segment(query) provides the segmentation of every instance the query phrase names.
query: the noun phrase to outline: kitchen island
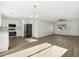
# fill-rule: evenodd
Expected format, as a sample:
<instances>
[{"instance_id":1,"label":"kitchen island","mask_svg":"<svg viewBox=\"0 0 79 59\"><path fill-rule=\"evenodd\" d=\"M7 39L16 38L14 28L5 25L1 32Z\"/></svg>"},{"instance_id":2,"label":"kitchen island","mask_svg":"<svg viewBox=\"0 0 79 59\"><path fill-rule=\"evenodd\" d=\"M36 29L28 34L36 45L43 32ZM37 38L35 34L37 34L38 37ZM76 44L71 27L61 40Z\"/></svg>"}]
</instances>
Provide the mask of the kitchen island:
<instances>
[{"instance_id":1,"label":"kitchen island","mask_svg":"<svg viewBox=\"0 0 79 59\"><path fill-rule=\"evenodd\" d=\"M3 52L8 50L9 46L9 38L8 31L4 29L5 30L1 30L0 28L0 52Z\"/></svg>"}]
</instances>

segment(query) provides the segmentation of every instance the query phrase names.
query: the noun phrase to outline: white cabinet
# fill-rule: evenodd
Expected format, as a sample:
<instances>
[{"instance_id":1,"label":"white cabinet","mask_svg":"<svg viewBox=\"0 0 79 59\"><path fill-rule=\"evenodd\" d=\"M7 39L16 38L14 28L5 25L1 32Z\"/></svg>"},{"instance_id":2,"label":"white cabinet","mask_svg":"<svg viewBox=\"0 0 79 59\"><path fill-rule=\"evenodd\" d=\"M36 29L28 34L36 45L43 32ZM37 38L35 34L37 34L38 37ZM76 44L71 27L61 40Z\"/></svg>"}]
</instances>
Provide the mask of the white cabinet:
<instances>
[{"instance_id":1,"label":"white cabinet","mask_svg":"<svg viewBox=\"0 0 79 59\"><path fill-rule=\"evenodd\" d=\"M9 19L5 18L7 19L3 18L2 21L2 27L8 27L9 24L16 24L16 28L17 36L22 36L22 23L21 25L22 21L18 19L10 19L12 18Z\"/></svg>"},{"instance_id":2,"label":"white cabinet","mask_svg":"<svg viewBox=\"0 0 79 59\"><path fill-rule=\"evenodd\" d=\"M1 26L1 13L0 15L0 28Z\"/></svg>"},{"instance_id":3,"label":"white cabinet","mask_svg":"<svg viewBox=\"0 0 79 59\"><path fill-rule=\"evenodd\" d=\"M9 45L9 41L8 32L0 32L0 52L4 52L4 51L8 50Z\"/></svg>"}]
</instances>

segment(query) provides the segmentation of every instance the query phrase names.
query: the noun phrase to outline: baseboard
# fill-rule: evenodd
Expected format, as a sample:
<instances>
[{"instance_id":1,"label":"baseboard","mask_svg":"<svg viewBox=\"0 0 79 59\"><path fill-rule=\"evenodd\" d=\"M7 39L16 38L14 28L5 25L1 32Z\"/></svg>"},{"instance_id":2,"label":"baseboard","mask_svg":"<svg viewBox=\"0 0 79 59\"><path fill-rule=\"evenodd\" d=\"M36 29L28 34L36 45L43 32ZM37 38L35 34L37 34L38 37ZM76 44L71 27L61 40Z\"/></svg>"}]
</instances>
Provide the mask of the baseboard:
<instances>
[{"instance_id":1,"label":"baseboard","mask_svg":"<svg viewBox=\"0 0 79 59\"><path fill-rule=\"evenodd\" d=\"M52 36L64 36L75 37L79 37L79 36L72 35L68 35L58 34L51 34L53 35L49 35L37 38L36 39L44 38ZM34 36L33 38L35 38Z\"/></svg>"},{"instance_id":2,"label":"baseboard","mask_svg":"<svg viewBox=\"0 0 79 59\"><path fill-rule=\"evenodd\" d=\"M40 38L44 38L52 36L68 36L75 37L79 37L79 36L72 35L68 35L60 34L53 34L49 35L41 37L30 37L32 38L39 39ZM15 36L20 38L21 37L22 39L22 36ZM27 36L27 38L28 38L28 37Z\"/></svg>"},{"instance_id":3,"label":"baseboard","mask_svg":"<svg viewBox=\"0 0 79 59\"><path fill-rule=\"evenodd\" d=\"M75 37L79 37L79 36L73 35L67 35L59 34L55 34L53 35L64 36L68 36Z\"/></svg>"},{"instance_id":4,"label":"baseboard","mask_svg":"<svg viewBox=\"0 0 79 59\"><path fill-rule=\"evenodd\" d=\"M32 37L38 39L40 38L43 38L51 36L54 36L54 34L50 34L52 35L48 35L40 37L36 38L38 37Z\"/></svg>"}]
</instances>

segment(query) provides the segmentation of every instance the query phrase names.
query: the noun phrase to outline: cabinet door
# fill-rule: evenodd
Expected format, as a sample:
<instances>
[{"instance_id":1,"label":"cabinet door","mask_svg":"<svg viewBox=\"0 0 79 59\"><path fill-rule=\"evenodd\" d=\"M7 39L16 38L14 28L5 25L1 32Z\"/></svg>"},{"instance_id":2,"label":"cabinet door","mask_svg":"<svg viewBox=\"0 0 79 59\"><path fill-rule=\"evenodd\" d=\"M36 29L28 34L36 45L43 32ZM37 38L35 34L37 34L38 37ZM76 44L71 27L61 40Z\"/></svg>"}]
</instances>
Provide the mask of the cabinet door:
<instances>
[{"instance_id":1,"label":"cabinet door","mask_svg":"<svg viewBox=\"0 0 79 59\"><path fill-rule=\"evenodd\" d=\"M0 33L0 52L2 52L8 50L9 44L9 40L8 33Z\"/></svg>"}]
</instances>

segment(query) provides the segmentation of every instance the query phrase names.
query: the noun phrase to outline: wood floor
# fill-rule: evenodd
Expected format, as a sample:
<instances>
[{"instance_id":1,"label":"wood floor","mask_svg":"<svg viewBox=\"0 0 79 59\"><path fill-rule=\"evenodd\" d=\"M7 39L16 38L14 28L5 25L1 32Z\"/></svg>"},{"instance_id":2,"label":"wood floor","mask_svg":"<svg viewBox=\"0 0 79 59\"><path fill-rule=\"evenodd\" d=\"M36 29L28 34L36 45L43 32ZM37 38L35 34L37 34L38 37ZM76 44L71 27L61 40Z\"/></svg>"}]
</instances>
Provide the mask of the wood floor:
<instances>
[{"instance_id":1,"label":"wood floor","mask_svg":"<svg viewBox=\"0 0 79 59\"><path fill-rule=\"evenodd\" d=\"M0 56L2 56L12 53L26 49L30 47L31 47L47 42L45 43L49 43L53 45L60 46L60 47L68 49L68 51L61 57L79 57L79 37L71 36L57 35L53 35L51 36L40 38L39 37L38 41L30 43L24 40L27 38L23 38L19 37L20 38L14 38L10 39L10 45L9 50L1 53L0 52Z\"/></svg>"}]
</instances>

